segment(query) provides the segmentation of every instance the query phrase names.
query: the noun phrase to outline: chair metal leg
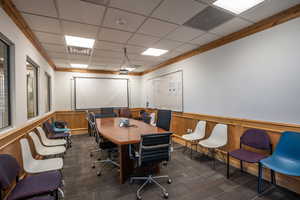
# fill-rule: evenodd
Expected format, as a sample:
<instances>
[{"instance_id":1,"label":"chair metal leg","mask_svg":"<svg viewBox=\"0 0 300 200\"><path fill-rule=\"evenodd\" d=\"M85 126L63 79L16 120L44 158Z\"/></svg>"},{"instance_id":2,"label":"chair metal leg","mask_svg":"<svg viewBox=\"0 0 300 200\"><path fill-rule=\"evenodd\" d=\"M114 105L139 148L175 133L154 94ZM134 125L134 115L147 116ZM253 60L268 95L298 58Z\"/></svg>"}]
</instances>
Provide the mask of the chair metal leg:
<instances>
[{"instance_id":1,"label":"chair metal leg","mask_svg":"<svg viewBox=\"0 0 300 200\"><path fill-rule=\"evenodd\" d=\"M130 181L132 184L134 180L145 180L145 181L139 188L136 193L137 197L138 200L142 199L140 193L145 186L149 183L153 183L159 187L162 191L165 198L168 198L168 194L166 189L158 182L155 180L160 179L168 179L168 183L170 184L171 183L171 179L167 175L163 176L154 176L150 175L146 177L131 177Z\"/></svg>"},{"instance_id":2,"label":"chair metal leg","mask_svg":"<svg viewBox=\"0 0 300 200\"><path fill-rule=\"evenodd\" d=\"M243 172L244 171L243 168L243 162L244 161L240 160L240 171Z\"/></svg>"},{"instance_id":3,"label":"chair metal leg","mask_svg":"<svg viewBox=\"0 0 300 200\"><path fill-rule=\"evenodd\" d=\"M257 189L259 194L262 193L263 181L263 168L261 163L259 161L258 166L258 189Z\"/></svg>"},{"instance_id":4,"label":"chair metal leg","mask_svg":"<svg viewBox=\"0 0 300 200\"><path fill-rule=\"evenodd\" d=\"M271 183L272 185L276 185L276 176L275 171L271 169Z\"/></svg>"},{"instance_id":5,"label":"chair metal leg","mask_svg":"<svg viewBox=\"0 0 300 200\"><path fill-rule=\"evenodd\" d=\"M230 157L228 152L227 154L227 179L229 179L230 173Z\"/></svg>"}]
</instances>

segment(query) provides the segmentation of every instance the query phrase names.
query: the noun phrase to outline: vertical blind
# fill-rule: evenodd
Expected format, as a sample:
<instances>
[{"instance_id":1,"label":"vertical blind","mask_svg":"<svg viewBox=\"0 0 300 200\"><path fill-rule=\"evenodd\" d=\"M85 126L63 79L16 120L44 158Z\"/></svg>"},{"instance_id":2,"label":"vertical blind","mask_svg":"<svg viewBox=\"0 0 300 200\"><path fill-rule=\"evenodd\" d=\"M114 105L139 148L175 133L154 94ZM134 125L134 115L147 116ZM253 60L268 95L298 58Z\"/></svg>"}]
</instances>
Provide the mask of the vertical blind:
<instances>
[{"instance_id":1,"label":"vertical blind","mask_svg":"<svg viewBox=\"0 0 300 200\"><path fill-rule=\"evenodd\" d=\"M10 125L10 115L9 110L10 112L9 99L9 82L8 63L8 57L9 47L6 43L1 40L0 41L0 129L4 128Z\"/></svg>"}]
</instances>

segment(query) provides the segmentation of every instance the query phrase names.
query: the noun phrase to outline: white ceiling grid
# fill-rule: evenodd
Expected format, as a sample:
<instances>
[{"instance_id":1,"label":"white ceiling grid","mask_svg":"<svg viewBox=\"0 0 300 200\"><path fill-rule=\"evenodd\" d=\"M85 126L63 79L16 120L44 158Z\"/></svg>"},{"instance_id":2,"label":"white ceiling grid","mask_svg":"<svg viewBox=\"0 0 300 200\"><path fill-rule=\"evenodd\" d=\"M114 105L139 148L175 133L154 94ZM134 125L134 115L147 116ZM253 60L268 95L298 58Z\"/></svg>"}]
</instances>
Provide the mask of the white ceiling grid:
<instances>
[{"instance_id":1,"label":"white ceiling grid","mask_svg":"<svg viewBox=\"0 0 300 200\"><path fill-rule=\"evenodd\" d=\"M212 5L215 0L107 0L105 5L95 4L79 0L12 0L25 19L57 67L70 67L70 63L76 63L89 64L89 68L93 69L118 70L122 64L123 54L123 48L127 47L129 56L133 64L143 66L136 69L137 72L143 71L152 67L164 61L188 51L192 50L202 45L248 26L267 17L300 3L300 0L267 0L263 3L243 13L207 32L201 30L188 27L182 25L187 21L207 7ZM70 35L97 39L92 54L90 57L69 55L65 44L64 35ZM169 50L168 53L160 57L141 56L142 52L149 47L160 48ZM116 22L121 19L125 20L125 24L121 25Z\"/></svg>"}]
</instances>

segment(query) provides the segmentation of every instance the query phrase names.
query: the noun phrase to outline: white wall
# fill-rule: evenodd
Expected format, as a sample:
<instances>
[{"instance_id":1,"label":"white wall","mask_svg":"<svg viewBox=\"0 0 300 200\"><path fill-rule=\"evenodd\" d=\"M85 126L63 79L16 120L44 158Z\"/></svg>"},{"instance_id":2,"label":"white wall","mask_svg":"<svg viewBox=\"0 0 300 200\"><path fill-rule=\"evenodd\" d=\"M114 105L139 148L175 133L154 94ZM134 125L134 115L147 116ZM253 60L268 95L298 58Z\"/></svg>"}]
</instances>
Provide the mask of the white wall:
<instances>
[{"instance_id":1,"label":"white wall","mask_svg":"<svg viewBox=\"0 0 300 200\"><path fill-rule=\"evenodd\" d=\"M189 112L221 116L243 118L258 120L272 121L294 123L300 124L300 18L298 18L270 29L258 33L210 51L203 53L148 74L143 77L143 88L146 79L178 69L183 69L184 95L184 112ZM142 106L145 106L146 99L142 99Z\"/></svg>"},{"instance_id":2,"label":"white wall","mask_svg":"<svg viewBox=\"0 0 300 200\"><path fill-rule=\"evenodd\" d=\"M40 69L39 76L39 117L43 116L45 112L45 105L44 100L45 96L43 90L45 82L44 80L45 78L44 73L48 72L52 78L53 83L55 81L54 72L52 69L35 48L20 30L8 16L2 8L0 8L0 32L8 38L14 44L15 48L15 56L13 69L11 69L13 78L11 81L12 83L13 94L12 103L12 112L13 127L19 127L23 125L28 122L27 117L27 111L26 88L26 56L29 56L35 63L39 65ZM54 92L52 92L52 93L54 97ZM37 119L35 118L30 120Z\"/></svg>"},{"instance_id":3,"label":"white wall","mask_svg":"<svg viewBox=\"0 0 300 200\"><path fill-rule=\"evenodd\" d=\"M55 91L56 95L55 104L55 109L58 110L69 110L73 109L72 106L72 102L74 101L73 88L73 82L72 80L74 76L85 77L100 77L121 78L128 78L129 80L129 103L131 108L141 107L140 101L141 99L141 91L139 91L143 88L140 86L141 82L141 77L137 76L112 75L108 74L92 74L86 73L56 72L55 79ZM98 92L101 93L101 91Z\"/></svg>"}]
</instances>

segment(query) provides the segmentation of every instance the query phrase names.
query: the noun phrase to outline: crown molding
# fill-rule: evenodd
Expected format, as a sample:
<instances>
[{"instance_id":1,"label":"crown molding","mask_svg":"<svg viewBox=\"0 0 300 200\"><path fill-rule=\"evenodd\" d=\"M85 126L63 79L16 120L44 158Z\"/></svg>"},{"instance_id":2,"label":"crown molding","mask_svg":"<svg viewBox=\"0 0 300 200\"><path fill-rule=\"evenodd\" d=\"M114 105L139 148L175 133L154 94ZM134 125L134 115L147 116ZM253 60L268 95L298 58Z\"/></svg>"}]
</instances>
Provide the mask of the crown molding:
<instances>
[{"instance_id":1,"label":"crown molding","mask_svg":"<svg viewBox=\"0 0 300 200\"><path fill-rule=\"evenodd\" d=\"M56 71L63 72L72 72L83 73L87 73L104 74L112 74L119 75L119 72L117 71L104 70L92 69L86 69L70 68L64 68L58 67L57 66ZM142 74L142 72L129 72L128 75L135 76L141 76Z\"/></svg>"},{"instance_id":2,"label":"crown molding","mask_svg":"<svg viewBox=\"0 0 300 200\"><path fill-rule=\"evenodd\" d=\"M7 14L13 21L23 33L29 40L38 51L44 58L53 69L54 71L56 68L56 66L50 58L44 49L39 41L36 36L30 28L25 20L11 0L1 0L1 5L4 10Z\"/></svg>"},{"instance_id":3,"label":"crown molding","mask_svg":"<svg viewBox=\"0 0 300 200\"><path fill-rule=\"evenodd\" d=\"M273 27L293 19L300 17L300 4L297 5L279 13L258 22L250 26L228 35L204 45L163 62L149 69L142 72L129 72L128 75L141 76L152 72L165 67L171 64L187 59L191 57L205 52L222 46L232 42L243 38L248 36ZM26 22L11 0L0 0L2 6L5 11L8 15L20 29L45 59L54 70L59 71L70 72L91 73L114 74L120 74L116 71L103 70L89 69L80 69L62 68L58 68L50 58L35 35Z\"/></svg>"},{"instance_id":4,"label":"crown molding","mask_svg":"<svg viewBox=\"0 0 300 200\"><path fill-rule=\"evenodd\" d=\"M163 62L152 68L144 71L143 70L142 75L144 75L162 68L174 63L184 60L191 57L202 53L219 47L232 42L264 30L268 29L283 23L296 18L300 16L300 4L297 5L279 13L258 22L248 27L242 29L238 31L206 44L199 47L195 49L175 57Z\"/></svg>"}]
</instances>

